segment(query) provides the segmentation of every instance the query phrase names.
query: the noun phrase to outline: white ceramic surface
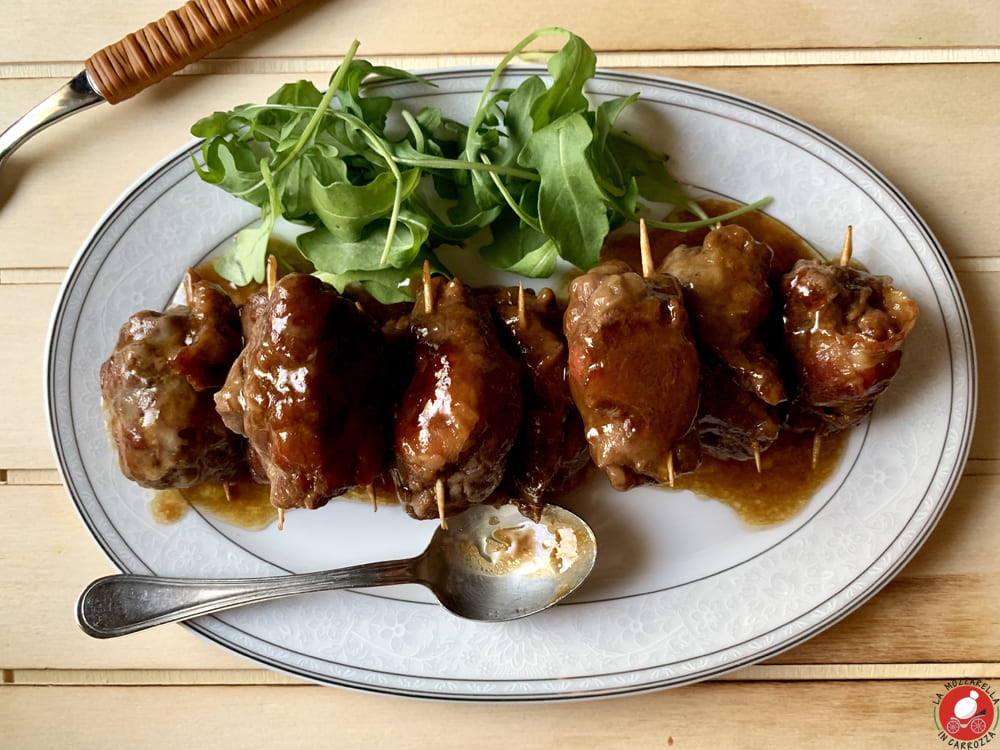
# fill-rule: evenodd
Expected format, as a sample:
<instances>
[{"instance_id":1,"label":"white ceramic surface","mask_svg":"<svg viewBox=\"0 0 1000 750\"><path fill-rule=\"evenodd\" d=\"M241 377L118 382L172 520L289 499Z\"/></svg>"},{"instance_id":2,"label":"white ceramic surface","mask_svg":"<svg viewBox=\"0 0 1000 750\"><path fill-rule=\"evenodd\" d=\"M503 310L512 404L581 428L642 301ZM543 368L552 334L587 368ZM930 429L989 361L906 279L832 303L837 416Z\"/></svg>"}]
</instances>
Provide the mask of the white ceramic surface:
<instances>
[{"instance_id":1,"label":"white ceramic surface","mask_svg":"<svg viewBox=\"0 0 1000 750\"><path fill-rule=\"evenodd\" d=\"M933 529L963 470L975 408L975 360L968 313L948 261L927 227L898 191L865 162L829 137L783 114L728 94L657 78L602 71L589 88L595 101L639 91L642 97L620 124L664 148L674 173L689 185L743 201L774 195L768 211L829 255L837 254L846 225L855 227L855 256L873 272L890 274L920 305L921 317L908 345L902 368L868 424L853 431L841 467L798 517L773 529L750 531L723 504L651 488L616 494L599 478L563 501L593 524L600 541L595 575L566 603L532 618L504 624L475 624L450 616L417 587L309 596L204 617L186 626L217 644L261 664L318 682L393 694L461 700L547 700L618 695L694 682L774 655L816 634L868 599L902 567ZM433 522L413 522L395 505L373 512L361 503L335 502L317 512L290 512L285 530L244 531L192 512L175 525L158 525L148 511L149 494L121 477L106 438L97 374L127 316L142 308L163 308L186 269L217 250L254 218L257 210L200 181L191 168L191 143L145 175L110 209L85 243L67 276L52 322L47 360L46 387L52 442L71 496L90 533L122 571L183 576L246 576L317 569L417 553L432 533ZM409 83L384 87L411 107L437 105L453 117L467 118L490 72L482 68L429 72L436 90ZM514 86L534 69L508 73L504 82Z\"/></svg>"}]
</instances>

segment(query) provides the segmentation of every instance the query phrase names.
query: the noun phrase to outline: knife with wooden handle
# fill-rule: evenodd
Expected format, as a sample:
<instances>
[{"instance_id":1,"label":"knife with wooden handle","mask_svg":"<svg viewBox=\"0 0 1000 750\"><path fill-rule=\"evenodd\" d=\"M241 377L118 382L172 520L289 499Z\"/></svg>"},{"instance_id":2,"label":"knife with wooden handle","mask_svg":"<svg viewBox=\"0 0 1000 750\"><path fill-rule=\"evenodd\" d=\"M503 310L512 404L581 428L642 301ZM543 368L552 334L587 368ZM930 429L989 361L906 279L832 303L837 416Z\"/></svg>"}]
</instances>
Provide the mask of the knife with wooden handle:
<instances>
[{"instance_id":1,"label":"knife with wooden handle","mask_svg":"<svg viewBox=\"0 0 1000 750\"><path fill-rule=\"evenodd\" d=\"M103 102L117 104L299 4L302 0L192 0L141 29L102 49L86 60L84 70L53 94L0 134L0 163L32 135L73 113Z\"/></svg>"}]
</instances>

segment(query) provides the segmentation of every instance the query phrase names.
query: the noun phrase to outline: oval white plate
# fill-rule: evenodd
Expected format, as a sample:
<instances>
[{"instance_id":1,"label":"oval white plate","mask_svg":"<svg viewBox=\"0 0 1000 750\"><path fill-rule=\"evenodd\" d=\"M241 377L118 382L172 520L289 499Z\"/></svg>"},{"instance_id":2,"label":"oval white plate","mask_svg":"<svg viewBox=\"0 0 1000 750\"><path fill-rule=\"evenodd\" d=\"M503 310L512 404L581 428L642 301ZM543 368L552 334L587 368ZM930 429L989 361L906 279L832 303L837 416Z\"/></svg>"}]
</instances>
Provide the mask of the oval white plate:
<instances>
[{"instance_id":1,"label":"oval white plate","mask_svg":"<svg viewBox=\"0 0 1000 750\"><path fill-rule=\"evenodd\" d=\"M564 501L590 521L599 536L599 559L593 578L567 603L527 620L490 625L462 621L443 611L419 586L317 595L236 610L187 624L196 633L255 662L314 681L378 692L462 700L543 700L618 695L694 682L769 657L818 633L864 602L894 576L930 534L960 478L970 441L975 405L974 347L965 304L946 257L924 223L894 187L850 150L799 121L738 97L675 81L603 71L589 87L595 101L640 91L641 99L627 114L624 126L670 153L672 170L684 183L743 201L774 195L768 211L831 256L838 251L846 225L855 226L855 256L874 272L890 274L919 304L922 312L897 377L868 424L853 431L841 467L800 516L764 531L749 530L721 503L650 489L616 494L599 478ZM122 571L178 576L247 576L311 570L417 553L432 534L433 522L413 522L395 505L374 512L358 502L335 502L317 512L290 512L285 531L247 532L192 512L175 525L159 525L149 516L148 493L123 479L108 448L97 375L128 315L143 308L161 309L171 297L185 268L211 255L254 218L257 210L198 180L189 158L198 146L191 143L144 176L113 206L90 235L68 274L52 320L46 367L46 388L52 441L66 485L88 530ZM383 87L413 108L436 105L455 118L467 119L490 70L460 69L428 73L438 89L407 83ZM518 69L505 76L509 86L538 71Z\"/></svg>"}]
</instances>

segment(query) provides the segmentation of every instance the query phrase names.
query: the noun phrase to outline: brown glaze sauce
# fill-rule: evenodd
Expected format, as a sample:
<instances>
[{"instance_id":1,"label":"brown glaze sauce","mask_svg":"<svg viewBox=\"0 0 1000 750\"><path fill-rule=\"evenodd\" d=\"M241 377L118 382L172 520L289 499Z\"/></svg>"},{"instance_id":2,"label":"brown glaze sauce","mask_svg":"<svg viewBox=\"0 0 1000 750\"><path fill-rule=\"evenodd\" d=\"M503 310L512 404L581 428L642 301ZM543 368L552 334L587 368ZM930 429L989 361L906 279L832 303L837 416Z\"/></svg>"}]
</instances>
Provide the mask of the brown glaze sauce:
<instances>
[{"instance_id":1,"label":"brown glaze sauce","mask_svg":"<svg viewBox=\"0 0 1000 750\"><path fill-rule=\"evenodd\" d=\"M847 431L824 437L816 466L812 466L813 439L811 435L783 433L761 456L762 471L758 474L754 461L721 460L704 454L701 466L694 473L677 477L674 489L691 491L703 497L720 501L729 506L748 526L767 527L787 521L802 511L819 488L831 477L843 456Z\"/></svg>"},{"instance_id":2,"label":"brown glaze sauce","mask_svg":"<svg viewBox=\"0 0 1000 750\"><path fill-rule=\"evenodd\" d=\"M190 505L179 490L169 489L154 492L148 507L152 517L158 524L167 525L180 521L188 512Z\"/></svg>"},{"instance_id":3,"label":"brown glaze sauce","mask_svg":"<svg viewBox=\"0 0 1000 750\"><path fill-rule=\"evenodd\" d=\"M722 223L743 226L759 241L767 244L773 249L772 278L779 277L791 269L797 260L804 258L822 258L820 254L801 237L780 221L758 211L754 211ZM685 232L654 228L649 231L650 247L655 265L659 266L667 254L679 244L700 245L711 228L706 228ZM618 234L610 238L602 250L601 261L616 259L625 261L641 273L641 263L637 233ZM721 215L739 208L739 204L717 199L706 199L698 202L709 216ZM668 221L689 221L697 218L690 214L680 213L669 216Z\"/></svg>"},{"instance_id":4,"label":"brown glaze sauce","mask_svg":"<svg viewBox=\"0 0 1000 750\"><path fill-rule=\"evenodd\" d=\"M164 490L155 492L149 507L154 520L162 524L170 524L181 520L192 507L222 521L247 530L259 530L265 528L277 519L277 511L269 501L269 487L248 480L229 483L226 487L220 483L207 483L179 490Z\"/></svg>"},{"instance_id":5,"label":"brown glaze sauce","mask_svg":"<svg viewBox=\"0 0 1000 750\"><path fill-rule=\"evenodd\" d=\"M234 304L239 307L243 305L247 298L259 290L264 284L253 282L244 286L239 286L219 274L215 266L216 258L202 262L194 269L202 279L217 286L230 297ZM268 253L280 259L279 266L283 265L285 270L279 271L279 276L290 271L299 270L308 271L306 262L298 251L294 244L278 238L272 237L268 241Z\"/></svg>"},{"instance_id":6,"label":"brown glaze sauce","mask_svg":"<svg viewBox=\"0 0 1000 750\"><path fill-rule=\"evenodd\" d=\"M784 522L800 512L823 483L832 475L843 456L847 433L825 436L816 467L812 466L813 436L785 433L761 455L762 471L758 473L753 461L720 460L706 455L698 471L677 478L674 489L685 490L725 503L748 525L762 528ZM218 519L245 529L263 529L277 519L277 510L269 503L269 485L244 482L230 484L228 496L222 484L208 484L184 490L157 491L149 507L156 522L167 524L181 520L191 505ZM773 249L772 279L776 281L800 259L822 257L807 242L782 223L762 213L756 211L726 222L742 226ZM651 249L657 266L677 244L700 245L710 228L685 232L657 229L650 230ZM622 259L641 272L637 235L622 233L608 239L600 260ZM240 288L220 276L210 260L196 269L202 278L218 285L239 305L260 287L259 283ZM709 198L699 202L710 216L723 214L737 208L739 204ZM375 507L399 503L390 482L377 487ZM367 488L361 488L337 498L373 504ZM295 255L278 240L272 250L287 258ZM674 214L668 220L685 221L695 217L685 214Z\"/></svg>"},{"instance_id":7,"label":"brown glaze sauce","mask_svg":"<svg viewBox=\"0 0 1000 750\"><path fill-rule=\"evenodd\" d=\"M334 500L347 500L361 503L372 506L374 510L383 505L400 505L395 487L391 479L387 477L383 477L375 482L371 487L360 487L349 490L343 495L339 496Z\"/></svg>"},{"instance_id":8,"label":"brown glaze sauce","mask_svg":"<svg viewBox=\"0 0 1000 750\"><path fill-rule=\"evenodd\" d=\"M248 530L259 530L267 527L278 519L277 509L269 502L270 485L244 480L224 485L220 483L207 483L180 490L162 490L154 493L149 506L150 513L156 522L167 525L180 521L191 507L224 522ZM216 259L210 259L198 265L194 270L202 279L219 287L238 306L242 306L250 296L262 288L263 284L254 282L240 287L219 274L215 266ZM380 505L398 504L398 498L390 480L376 483L374 500L367 488L357 488L336 499L366 503L376 509ZM273 237L268 240L268 252L282 259L286 272L296 270L307 271L306 266L297 269L299 254L294 244Z\"/></svg>"},{"instance_id":9,"label":"brown glaze sauce","mask_svg":"<svg viewBox=\"0 0 1000 750\"><path fill-rule=\"evenodd\" d=\"M229 483L228 487L220 483L207 483L180 490L163 490L155 492L149 506L153 519L160 524L168 525L181 520L192 507L216 519L246 530L263 530L278 519L277 509L270 502L270 485L245 480ZM335 499L357 502L372 506L375 511L379 506L398 505L399 501L393 488L389 485L377 485L375 489L376 496L374 505L368 488L357 488Z\"/></svg>"},{"instance_id":10,"label":"brown glaze sauce","mask_svg":"<svg viewBox=\"0 0 1000 750\"><path fill-rule=\"evenodd\" d=\"M264 529L278 518L277 509L270 503L269 486L255 483L251 481L232 482L227 487L217 483L208 483L181 490L183 497L195 508L220 520L248 530Z\"/></svg>"},{"instance_id":11,"label":"brown glaze sauce","mask_svg":"<svg viewBox=\"0 0 1000 750\"><path fill-rule=\"evenodd\" d=\"M758 474L754 461L722 460L703 454L702 464L695 473L678 476L673 489L691 491L703 497L720 501L727 505L749 526L764 527L776 525L796 516L834 472L843 455L847 432L824 437L816 466L812 466L813 436L784 433L761 455L762 470ZM756 211L722 223L742 225L759 241L768 244L774 252L771 274L772 286L800 259L822 257L811 245L780 221ZM689 232L650 229L650 244L655 264L659 266L670 251L679 244L700 245L711 229L707 227ZM602 260L621 259L642 272L637 234L621 234L608 240L601 256ZM716 199L707 199L699 202L709 216L720 215L738 208L738 204ZM669 221L687 221L695 218L689 214L676 214L669 217ZM766 340L780 334L780 330L762 331L761 335ZM774 314L771 326L780 326L780 316Z\"/></svg>"}]
</instances>

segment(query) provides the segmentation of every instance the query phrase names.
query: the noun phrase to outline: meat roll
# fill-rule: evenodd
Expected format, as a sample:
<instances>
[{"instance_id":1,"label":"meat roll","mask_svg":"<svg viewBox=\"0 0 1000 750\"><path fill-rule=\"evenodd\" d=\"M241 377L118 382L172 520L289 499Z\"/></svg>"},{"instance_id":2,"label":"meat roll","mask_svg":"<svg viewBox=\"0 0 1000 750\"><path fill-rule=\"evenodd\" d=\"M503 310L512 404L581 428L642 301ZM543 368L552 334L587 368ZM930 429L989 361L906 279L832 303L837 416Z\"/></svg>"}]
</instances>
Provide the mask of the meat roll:
<instances>
[{"instance_id":1,"label":"meat roll","mask_svg":"<svg viewBox=\"0 0 1000 750\"><path fill-rule=\"evenodd\" d=\"M275 508L316 508L351 489L371 484L384 469L388 439L388 418L384 387L387 365L385 346L376 321L329 285L310 275L290 274L277 282L270 296L260 291L244 305L244 322L248 328L246 346L231 371L224 388L216 395L217 408L230 428L248 438L256 473L271 484L270 499Z\"/></svg>"},{"instance_id":2,"label":"meat roll","mask_svg":"<svg viewBox=\"0 0 1000 750\"><path fill-rule=\"evenodd\" d=\"M710 232L700 247L681 245L673 249L662 262L660 270L676 277L684 287L685 304L690 313L695 337L732 371L739 385L769 404L775 405L787 399L778 363L757 338L757 329L770 311L772 293L768 281L773 252L767 245L756 241L747 229L736 225L727 225Z\"/></svg>"},{"instance_id":3,"label":"meat roll","mask_svg":"<svg viewBox=\"0 0 1000 750\"><path fill-rule=\"evenodd\" d=\"M563 324L567 340L570 391L582 416L593 462L602 469L615 489L622 490L648 483L668 483L673 475L695 470L700 460L697 432L693 427L699 404L699 355L692 336L680 284L673 276L655 272L645 279L620 261L612 261L574 279Z\"/></svg>"},{"instance_id":4,"label":"meat roll","mask_svg":"<svg viewBox=\"0 0 1000 750\"><path fill-rule=\"evenodd\" d=\"M784 332L785 347L791 358L797 391L788 416L789 428L823 434L847 428L861 421L873 408L877 398L887 387L900 366L903 345L919 314L916 303L894 286L890 277L873 275L848 266L831 265L815 260L799 260L782 281Z\"/></svg>"},{"instance_id":5,"label":"meat roll","mask_svg":"<svg viewBox=\"0 0 1000 750\"><path fill-rule=\"evenodd\" d=\"M154 489L181 489L205 482L232 480L245 470L242 439L227 430L214 407L213 394L223 383L226 374L243 345L238 311L226 295L189 270L185 282L189 304L169 307L165 312L141 311L130 317L121 329L115 349L100 369L100 385L119 462L124 475L142 486Z\"/></svg>"},{"instance_id":6,"label":"meat roll","mask_svg":"<svg viewBox=\"0 0 1000 750\"><path fill-rule=\"evenodd\" d=\"M553 292L546 288L537 294L511 286L492 296L492 308L501 338L508 348L516 353L522 365L522 388L524 396L524 409L518 439L512 451L507 474L517 490L521 512L532 519L540 517L545 496L563 488L589 461L589 452L581 418L572 399L567 378L567 347L562 332L563 313Z\"/></svg>"},{"instance_id":7,"label":"meat roll","mask_svg":"<svg viewBox=\"0 0 1000 750\"><path fill-rule=\"evenodd\" d=\"M410 515L421 520L455 514L471 505L489 501L503 478L509 453L515 441L521 419L522 403L519 363L501 347L490 315L460 280L427 279L417 298L411 316L411 332L415 342L414 376L402 398L396 417L394 476L401 501ZM443 492L443 508L438 507L438 484Z\"/></svg>"},{"instance_id":8,"label":"meat roll","mask_svg":"<svg viewBox=\"0 0 1000 750\"><path fill-rule=\"evenodd\" d=\"M731 370L716 362L703 368L702 394L698 419L698 429L702 448L708 455L721 459L744 460L755 459L778 438L780 426L776 408L764 402L754 394L740 387L734 379Z\"/></svg>"}]
</instances>

